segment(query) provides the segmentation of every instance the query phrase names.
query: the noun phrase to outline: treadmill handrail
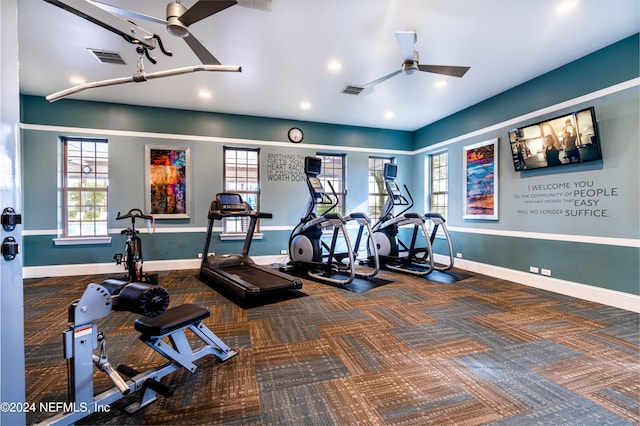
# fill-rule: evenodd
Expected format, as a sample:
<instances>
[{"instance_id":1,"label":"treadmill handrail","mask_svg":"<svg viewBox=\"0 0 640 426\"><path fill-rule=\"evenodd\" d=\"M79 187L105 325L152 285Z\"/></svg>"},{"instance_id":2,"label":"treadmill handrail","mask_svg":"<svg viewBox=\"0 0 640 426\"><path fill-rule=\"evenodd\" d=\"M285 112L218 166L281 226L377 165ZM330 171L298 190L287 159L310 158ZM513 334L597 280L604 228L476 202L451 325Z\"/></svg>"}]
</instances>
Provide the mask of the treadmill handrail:
<instances>
[{"instance_id":1,"label":"treadmill handrail","mask_svg":"<svg viewBox=\"0 0 640 426\"><path fill-rule=\"evenodd\" d=\"M251 217L255 216L260 219L260 218L264 218L269 219L274 217L272 213L253 211L228 211L214 210L210 210L209 214L209 218L219 220L226 217Z\"/></svg>"}]
</instances>

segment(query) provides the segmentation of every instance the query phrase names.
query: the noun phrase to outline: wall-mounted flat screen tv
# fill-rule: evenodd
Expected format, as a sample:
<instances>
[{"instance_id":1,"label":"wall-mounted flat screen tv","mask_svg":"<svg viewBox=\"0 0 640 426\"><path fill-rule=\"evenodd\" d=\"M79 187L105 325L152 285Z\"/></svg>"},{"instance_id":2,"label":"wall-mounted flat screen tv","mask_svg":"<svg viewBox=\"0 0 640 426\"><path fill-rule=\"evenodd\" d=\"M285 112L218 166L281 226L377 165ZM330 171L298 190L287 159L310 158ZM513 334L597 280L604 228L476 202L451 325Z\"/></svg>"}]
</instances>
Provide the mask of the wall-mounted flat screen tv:
<instances>
[{"instance_id":1,"label":"wall-mounted flat screen tv","mask_svg":"<svg viewBox=\"0 0 640 426\"><path fill-rule=\"evenodd\" d=\"M594 108L590 107L537 123L514 129L508 132L515 171L520 171L580 163L602 159L600 141L598 135Z\"/></svg>"}]
</instances>

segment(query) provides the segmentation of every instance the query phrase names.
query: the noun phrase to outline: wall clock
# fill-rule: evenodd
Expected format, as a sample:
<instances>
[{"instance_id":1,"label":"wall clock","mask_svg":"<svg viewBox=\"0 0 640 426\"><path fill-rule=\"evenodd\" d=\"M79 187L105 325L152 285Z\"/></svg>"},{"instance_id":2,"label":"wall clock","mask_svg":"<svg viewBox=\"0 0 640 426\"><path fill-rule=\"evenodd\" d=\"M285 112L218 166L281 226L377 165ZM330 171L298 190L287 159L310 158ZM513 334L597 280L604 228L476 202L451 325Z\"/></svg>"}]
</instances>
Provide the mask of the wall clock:
<instances>
[{"instance_id":1,"label":"wall clock","mask_svg":"<svg viewBox=\"0 0 640 426\"><path fill-rule=\"evenodd\" d=\"M301 129L296 127L292 127L288 132L288 137L291 142L296 143L300 143L303 139L304 135Z\"/></svg>"}]
</instances>

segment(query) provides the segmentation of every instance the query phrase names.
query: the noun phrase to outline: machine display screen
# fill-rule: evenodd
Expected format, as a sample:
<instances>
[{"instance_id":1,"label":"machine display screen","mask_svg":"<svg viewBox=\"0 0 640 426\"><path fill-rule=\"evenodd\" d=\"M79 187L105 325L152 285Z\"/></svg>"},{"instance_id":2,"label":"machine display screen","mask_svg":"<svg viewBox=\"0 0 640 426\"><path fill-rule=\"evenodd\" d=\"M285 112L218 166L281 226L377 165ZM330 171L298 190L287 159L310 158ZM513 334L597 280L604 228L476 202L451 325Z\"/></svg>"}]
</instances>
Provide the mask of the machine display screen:
<instances>
[{"instance_id":1,"label":"machine display screen","mask_svg":"<svg viewBox=\"0 0 640 426\"><path fill-rule=\"evenodd\" d=\"M386 180L395 180L397 177L397 165L392 163L387 163L385 164L384 165L384 169L383 173Z\"/></svg>"},{"instance_id":2,"label":"machine display screen","mask_svg":"<svg viewBox=\"0 0 640 426\"><path fill-rule=\"evenodd\" d=\"M225 193L223 194L219 194L218 198L221 204L242 204L243 202L241 196L238 194L233 194Z\"/></svg>"},{"instance_id":3,"label":"machine display screen","mask_svg":"<svg viewBox=\"0 0 640 426\"><path fill-rule=\"evenodd\" d=\"M240 194L234 193L221 193L216 196L219 208L224 211L245 211L245 205Z\"/></svg>"},{"instance_id":4,"label":"machine display screen","mask_svg":"<svg viewBox=\"0 0 640 426\"><path fill-rule=\"evenodd\" d=\"M305 173L310 176L317 176L321 173L322 161L320 158L314 157L305 157Z\"/></svg>"}]
</instances>

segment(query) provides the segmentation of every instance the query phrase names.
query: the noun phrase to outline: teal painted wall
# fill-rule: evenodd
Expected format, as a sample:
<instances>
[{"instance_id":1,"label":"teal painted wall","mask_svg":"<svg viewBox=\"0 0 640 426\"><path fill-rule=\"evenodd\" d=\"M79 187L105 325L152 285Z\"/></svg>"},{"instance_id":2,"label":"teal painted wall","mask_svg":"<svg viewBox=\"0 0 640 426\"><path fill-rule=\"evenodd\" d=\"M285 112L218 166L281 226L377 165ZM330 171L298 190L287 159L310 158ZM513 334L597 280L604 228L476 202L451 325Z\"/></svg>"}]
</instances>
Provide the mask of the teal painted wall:
<instances>
[{"instance_id":1,"label":"teal painted wall","mask_svg":"<svg viewBox=\"0 0 640 426\"><path fill-rule=\"evenodd\" d=\"M640 76L639 55L639 36L633 36L419 130L415 134L415 148L421 152L414 157L413 167L416 172L412 185L424 204L425 156L445 149L449 154L449 178L450 192L448 225L455 229L454 250L468 260L528 272L530 266L551 269L553 277L633 294L640 294L640 214L639 210L640 178L638 168L640 157L640 89L637 83L624 85ZM594 106L603 155L602 161L541 170L514 172L507 132L515 127L541 121L589 106ZM464 219L462 192L464 171L462 155L464 146L497 138L499 150L499 220L493 221ZM574 217L576 210L591 212L606 210L605 217ZM585 189L600 190L602 195L576 193L579 185L585 185ZM559 191L533 188L551 188L567 186L560 197L553 197ZM586 209L582 203L598 203ZM524 121L516 118L526 115Z\"/></svg>"},{"instance_id":2,"label":"teal painted wall","mask_svg":"<svg viewBox=\"0 0 640 426\"><path fill-rule=\"evenodd\" d=\"M114 220L115 212L144 206L144 145L190 147L192 163L191 218L155 221L160 233L143 235L145 260L193 259L202 251L208 206L216 193L222 190L222 151L224 146L252 146L261 148L262 210L273 213L273 219L262 221L263 239L253 242L253 255L278 255L287 245L289 230L300 218L309 194L303 181L269 178L268 158L313 155L317 152L347 153L347 211L367 211L367 161L370 154L393 156L399 161L399 182L408 184L416 200L416 211L425 205L425 157L433 146L453 138L462 138L439 148L449 151L450 205L448 224L453 230L454 252L462 253L464 259L527 272L530 265L551 269L554 277L639 295L639 248L579 241L591 238L638 239L638 158L639 86L589 100L577 106L595 106L603 149L604 161L555 171L546 170L516 174L513 170L506 140L508 129L516 126L510 120L638 77L638 34L412 133L407 132L275 119L68 100L49 103L41 97L21 96L24 194L24 265L31 266L109 262L115 253L123 250L124 238L116 231L126 226ZM103 136L109 140L110 158L109 229L114 231L111 245L58 247L51 242L58 234L59 136ZM616 214L609 220L552 221L548 218L520 215L523 205L514 196L526 191L531 183L549 183L591 181L597 186L621 189L615 199L601 200ZM498 221L472 221L462 219L462 149L465 145L498 137L500 149L500 217ZM214 240L211 252L228 253L239 252L241 242ZM293 126L302 127L306 135L302 145L286 143L286 131ZM535 237L535 233L575 235L578 241L558 241ZM572 106L529 119L535 122L577 108ZM501 123L509 123L469 137L463 136ZM32 129L30 125L47 125L55 128ZM444 253L440 240L435 250Z\"/></svg>"},{"instance_id":3,"label":"teal painted wall","mask_svg":"<svg viewBox=\"0 0 640 426\"><path fill-rule=\"evenodd\" d=\"M252 244L251 255L277 255L288 246L289 231L300 219L306 206L308 191L305 182L287 174L274 176L269 162L274 158L300 164L305 156L318 153L346 153L348 168L347 183L348 197L346 207L348 211L367 211L367 181L369 153L376 152L395 156L403 165L406 177L411 175L412 132L406 132L218 114L68 100L51 104L38 97L22 96L22 146L25 183L24 248L25 266L101 263L109 263L116 252L124 252L124 238L118 232L129 224L115 220L116 213L139 207L145 211L145 146L173 146L189 148L191 161L190 217L183 219L156 219L156 234L142 234L144 260L195 259L203 250L209 204L223 188L222 158L224 146L254 147L260 149L261 169L261 210L272 213L274 218L262 221L262 238ZM58 212L59 174L61 151L60 139L64 136L105 137L109 143L109 227L112 244L61 246L54 245L53 238L59 237L60 224ZM218 253L232 253L241 251L242 241L220 241L217 231L209 250ZM286 141L287 130L295 124L305 131L304 143L295 145Z\"/></svg>"}]
</instances>

